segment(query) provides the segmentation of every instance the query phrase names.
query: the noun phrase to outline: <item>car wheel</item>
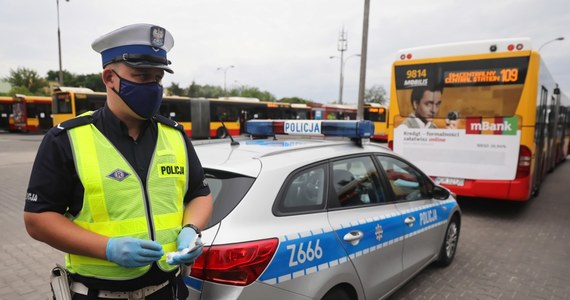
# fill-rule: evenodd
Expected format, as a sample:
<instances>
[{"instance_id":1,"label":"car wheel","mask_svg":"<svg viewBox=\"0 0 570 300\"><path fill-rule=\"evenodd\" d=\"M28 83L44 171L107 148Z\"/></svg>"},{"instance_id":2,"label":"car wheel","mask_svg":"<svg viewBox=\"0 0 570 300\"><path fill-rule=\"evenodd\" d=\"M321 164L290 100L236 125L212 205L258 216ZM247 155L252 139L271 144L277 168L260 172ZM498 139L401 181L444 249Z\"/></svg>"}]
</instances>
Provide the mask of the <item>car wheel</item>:
<instances>
[{"instance_id":1,"label":"car wheel","mask_svg":"<svg viewBox=\"0 0 570 300\"><path fill-rule=\"evenodd\" d=\"M322 300L354 300L356 299L352 299L350 293L344 289L339 287L336 287L327 292L323 297Z\"/></svg>"},{"instance_id":2,"label":"car wheel","mask_svg":"<svg viewBox=\"0 0 570 300\"><path fill-rule=\"evenodd\" d=\"M217 129L216 134L216 138L218 138L222 139L228 137L228 132L225 128L221 127Z\"/></svg>"},{"instance_id":3,"label":"car wheel","mask_svg":"<svg viewBox=\"0 0 570 300\"><path fill-rule=\"evenodd\" d=\"M437 265L441 267L445 267L449 266L452 262L456 253L457 249L460 230L459 222L457 217L453 217L450 222L447 228L442 245L440 250L438 259L436 262Z\"/></svg>"}]
</instances>

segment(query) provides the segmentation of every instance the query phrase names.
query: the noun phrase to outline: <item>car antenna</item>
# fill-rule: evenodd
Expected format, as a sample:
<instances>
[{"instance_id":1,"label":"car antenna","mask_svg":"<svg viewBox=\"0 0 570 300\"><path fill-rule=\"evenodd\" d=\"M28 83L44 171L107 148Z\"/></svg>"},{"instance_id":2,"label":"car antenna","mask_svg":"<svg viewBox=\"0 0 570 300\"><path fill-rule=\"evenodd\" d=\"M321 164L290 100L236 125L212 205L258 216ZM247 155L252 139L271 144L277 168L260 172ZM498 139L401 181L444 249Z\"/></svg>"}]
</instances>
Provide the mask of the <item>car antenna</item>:
<instances>
[{"instance_id":1,"label":"car antenna","mask_svg":"<svg viewBox=\"0 0 570 300\"><path fill-rule=\"evenodd\" d=\"M222 117L218 118L220 119L222 126L226 132L227 132L229 137L231 141L230 145L233 146L239 145L239 142L235 141L232 136L231 134L225 125L225 124Z\"/></svg>"}]
</instances>

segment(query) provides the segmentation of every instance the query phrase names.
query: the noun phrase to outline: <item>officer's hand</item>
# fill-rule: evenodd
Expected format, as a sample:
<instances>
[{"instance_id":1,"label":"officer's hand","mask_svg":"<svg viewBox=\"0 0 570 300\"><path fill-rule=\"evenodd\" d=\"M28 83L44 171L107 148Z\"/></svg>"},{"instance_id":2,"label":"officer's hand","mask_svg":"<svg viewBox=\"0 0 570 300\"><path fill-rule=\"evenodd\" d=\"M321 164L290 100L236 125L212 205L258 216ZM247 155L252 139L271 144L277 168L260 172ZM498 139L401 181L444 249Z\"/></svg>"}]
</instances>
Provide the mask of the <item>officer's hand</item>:
<instances>
[{"instance_id":1,"label":"officer's hand","mask_svg":"<svg viewBox=\"0 0 570 300\"><path fill-rule=\"evenodd\" d=\"M193 263L196 258L201 255L203 249L201 241L197 238L197 234L193 229L189 227L184 227L180 232L178 236L177 243L177 248L179 252L185 249L193 249L186 253L174 256L171 264L189 264ZM196 244L195 241L199 241Z\"/></svg>"},{"instance_id":2,"label":"officer's hand","mask_svg":"<svg viewBox=\"0 0 570 300\"><path fill-rule=\"evenodd\" d=\"M138 267L148 265L158 260L163 256L164 252L161 245L157 242L127 237L122 238L110 238L107 245L106 252L107 260L118 264L123 267Z\"/></svg>"}]
</instances>

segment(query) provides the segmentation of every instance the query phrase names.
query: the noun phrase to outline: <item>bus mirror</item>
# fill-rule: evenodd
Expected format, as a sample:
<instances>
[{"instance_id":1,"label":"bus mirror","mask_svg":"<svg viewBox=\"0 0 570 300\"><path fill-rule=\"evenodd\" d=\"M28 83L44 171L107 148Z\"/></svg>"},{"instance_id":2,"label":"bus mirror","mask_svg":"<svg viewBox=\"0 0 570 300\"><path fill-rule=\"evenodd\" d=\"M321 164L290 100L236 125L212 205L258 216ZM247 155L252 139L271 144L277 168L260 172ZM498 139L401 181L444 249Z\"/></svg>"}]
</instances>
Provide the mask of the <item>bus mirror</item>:
<instances>
[{"instance_id":1,"label":"bus mirror","mask_svg":"<svg viewBox=\"0 0 570 300\"><path fill-rule=\"evenodd\" d=\"M446 188L436 185L435 185L433 190L432 193L432 197L437 200L445 200L449 198L450 194L449 190L446 189Z\"/></svg>"}]
</instances>

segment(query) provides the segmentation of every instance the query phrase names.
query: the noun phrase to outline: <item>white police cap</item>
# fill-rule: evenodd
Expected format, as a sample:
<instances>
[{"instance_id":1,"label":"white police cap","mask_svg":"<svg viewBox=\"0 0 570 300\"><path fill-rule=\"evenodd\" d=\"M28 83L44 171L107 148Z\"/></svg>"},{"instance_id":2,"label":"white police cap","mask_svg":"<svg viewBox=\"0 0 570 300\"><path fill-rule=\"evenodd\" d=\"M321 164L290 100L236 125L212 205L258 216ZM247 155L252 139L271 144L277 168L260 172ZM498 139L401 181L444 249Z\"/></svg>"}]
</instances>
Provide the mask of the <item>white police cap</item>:
<instances>
[{"instance_id":1,"label":"white police cap","mask_svg":"<svg viewBox=\"0 0 570 300\"><path fill-rule=\"evenodd\" d=\"M103 67L111 63L118 62L122 62L134 68L159 68L173 74L173 71L167 66L171 63L167 58L167 52L173 47L174 43L172 35L162 27L150 24L133 24L115 30L98 38L92 43L92 47L96 52L101 53Z\"/></svg>"}]
</instances>

